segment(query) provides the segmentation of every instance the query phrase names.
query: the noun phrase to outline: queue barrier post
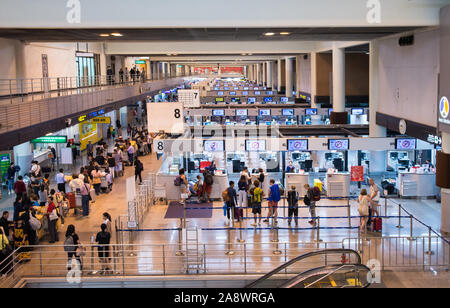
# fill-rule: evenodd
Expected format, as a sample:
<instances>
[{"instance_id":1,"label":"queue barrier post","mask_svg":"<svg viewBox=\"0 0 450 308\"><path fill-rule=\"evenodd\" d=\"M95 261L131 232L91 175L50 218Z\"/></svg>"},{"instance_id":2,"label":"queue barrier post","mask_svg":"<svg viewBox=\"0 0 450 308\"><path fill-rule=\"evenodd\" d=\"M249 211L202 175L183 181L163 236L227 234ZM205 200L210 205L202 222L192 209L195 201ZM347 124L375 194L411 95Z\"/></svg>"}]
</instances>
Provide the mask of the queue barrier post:
<instances>
[{"instance_id":1,"label":"queue barrier post","mask_svg":"<svg viewBox=\"0 0 450 308\"><path fill-rule=\"evenodd\" d=\"M350 199L349 197L348 202L347 209L348 221L348 225L350 229L351 227L351 216L350 201L349 203Z\"/></svg>"},{"instance_id":2,"label":"queue barrier post","mask_svg":"<svg viewBox=\"0 0 450 308\"><path fill-rule=\"evenodd\" d=\"M428 226L429 235L428 238L428 251L425 252L425 254L430 256L435 254L434 253L432 250L432 235L431 237L432 230L430 226Z\"/></svg>"},{"instance_id":3,"label":"queue barrier post","mask_svg":"<svg viewBox=\"0 0 450 308\"><path fill-rule=\"evenodd\" d=\"M227 251L224 253L227 255L234 255L235 252L232 249L231 233L231 229L230 226L227 230L227 242L228 240L227 247Z\"/></svg>"},{"instance_id":4,"label":"queue barrier post","mask_svg":"<svg viewBox=\"0 0 450 308\"><path fill-rule=\"evenodd\" d=\"M414 216L410 215L410 235L407 239L410 241L414 241L417 239L413 237L413 217Z\"/></svg>"},{"instance_id":5,"label":"queue barrier post","mask_svg":"<svg viewBox=\"0 0 450 308\"><path fill-rule=\"evenodd\" d=\"M385 217L389 216L387 214L387 209L388 205L387 207L388 197L388 191L386 190L384 190L385 207Z\"/></svg>"},{"instance_id":6,"label":"queue barrier post","mask_svg":"<svg viewBox=\"0 0 450 308\"><path fill-rule=\"evenodd\" d=\"M240 220L239 226L240 224L240 237L237 241L237 242L242 243L246 242L245 241L245 239L243 239L242 225L243 219L242 217Z\"/></svg>"},{"instance_id":7,"label":"queue barrier post","mask_svg":"<svg viewBox=\"0 0 450 308\"><path fill-rule=\"evenodd\" d=\"M395 227L400 229L404 227L401 225L401 204L399 204L398 207L399 210L398 215L398 221L399 219L398 223L399 224Z\"/></svg>"},{"instance_id":8,"label":"queue barrier post","mask_svg":"<svg viewBox=\"0 0 450 308\"><path fill-rule=\"evenodd\" d=\"M178 249L175 255L178 256L184 256L184 254L182 250L182 233L183 227L182 229L183 222L181 218L180 220L180 227L178 229Z\"/></svg>"},{"instance_id":9,"label":"queue barrier post","mask_svg":"<svg viewBox=\"0 0 450 308\"><path fill-rule=\"evenodd\" d=\"M274 238L272 240L273 243L275 243L275 250L274 248L273 253L274 255L278 255L282 254L282 252L279 248L279 229L277 226L273 228L274 232Z\"/></svg>"},{"instance_id":10,"label":"queue barrier post","mask_svg":"<svg viewBox=\"0 0 450 308\"><path fill-rule=\"evenodd\" d=\"M317 219L316 236L316 241L318 249L320 245L320 241L321 243L322 241L320 238L320 216L318 216Z\"/></svg>"}]
</instances>

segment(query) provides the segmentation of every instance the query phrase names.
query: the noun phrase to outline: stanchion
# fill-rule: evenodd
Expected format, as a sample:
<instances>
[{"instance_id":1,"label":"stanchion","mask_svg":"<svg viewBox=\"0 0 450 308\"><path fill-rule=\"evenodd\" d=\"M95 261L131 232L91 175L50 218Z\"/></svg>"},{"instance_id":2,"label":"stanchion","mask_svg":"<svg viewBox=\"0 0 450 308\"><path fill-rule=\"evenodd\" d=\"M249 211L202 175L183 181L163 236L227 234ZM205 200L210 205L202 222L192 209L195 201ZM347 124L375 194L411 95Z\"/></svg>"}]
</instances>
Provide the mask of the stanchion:
<instances>
[{"instance_id":1,"label":"stanchion","mask_svg":"<svg viewBox=\"0 0 450 308\"><path fill-rule=\"evenodd\" d=\"M242 217L239 224L240 226L240 231L239 229L240 233L240 237L237 241L237 242L242 243L246 242L245 241L243 238L242 225L243 218L242 220Z\"/></svg>"},{"instance_id":2,"label":"stanchion","mask_svg":"<svg viewBox=\"0 0 450 308\"><path fill-rule=\"evenodd\" d=\"M93 241L93 237L91 237L91 248L90 246L91 254L91 271L87 274L90 275L95 275L99 272L94 270L94 246L92 245Z\"/></svg>"},{"instance_id":3,"label":"stanchion","mask_svg":"<svg viewBox=\"0 0 450 308\"><path fill-rule=\"evenodd\" d=\"M410 241L414 241L417 239L413 237L413 217L414 216L410 215L410 235L407 239Z\"/></svg>"},{"instance_id":4,"label":"stanchion","mask_svg":"<svg viewBox=\"0 0 450 308\"><path fill-rule=\"evenodd\" d=\"M183 207L183 224L182 228L184 228L185 230L186 226L186 202L184 202Z\"/></svg>"},{"instance_id":5,"label":"stanchion","mask_svg":"<svg viewBox=\"0 0 450 308\"><path fill-rule=\"evenodd\" d=\"M359 227L358 232L358 246L357 250L359 254L362 254L363 252L362 246L363 246L361 242L361 230Z\"/></svg>"},{"instance_id":6,"label":"stanchion","mask_svg":"<svg viewBox=\"0 0 450 308\"><path fill-rule=\"evenodd\" d=\"M350 229L351 227L351 214L350 201L350 197L348 200L347 208L348 220L348 225Z\"/></svg>"},{"instance_id":7,"label":"stanchion","mask_svg":"<svg viewBox=\"0 0 450 308\"><path fill-rule=\"evenodd\" d=\"M387 207L388 191L386 190L384 190L385 206L385 217L389 216L387 214Z\"/></svg>"},{"instance_id":8,"label":"stanchion","mask_svg":"<svg viewBox=\"0 0 450 308\"><path fill-rule=\"evenodd\" d=\"M234 255L235 252L232 249L231 232L231 228L228 228L227 231L227 238L228 242L227 247L227 251L224 253L227 255Z\"/></svg>"},{"instance_id":9,"label":"stanchion","mask_svg":"<svg viewBox=\"0 0 450 308\"><path fill-rule=\"evenodd\" d=\"M400 229L404 227L401 225L401 206L400 204L398 205L399 209L398 218L399 219L398 223L399 224L395 227Z\"/></svg>"},{"instance_id":10,"label":"stanchion","mask_svg":"<svg viewBox=\"0 0 450 308\"><path fill-rule=\"evenodd\" d=\"M434 255L434 253L431 249L432 243L431 235L432 231L431 227L428 227L429 231L428 247L428 251L425 252L426 255L430 255L428 256Z\"/></svg>"},{"instance_id":11,"label":"stanchion","mask_svg":"<svg viewBox=\"0 0 450 308\"><path fill-rule=\"evenodd\" d=\"M130 253L127 255L131 257L135 256L134 251L133 253L134 248L133 243L133 230L131 230L130 233L130 246L129 244L130 249Z\"/></svg>"},{"instance_id":12,"label":"stanchion","mask_svg":"<svg viewBox=\"0 0 450 308\"><path fill-rule=\"evenodd\" d=\"M317 244L318 249L320 245L319 244L320 242L324 242L320 239L320 218L318 215L317 220L316 239L315 241Z\"/></svg>"},{"instance_id":13,"label":"stanchion","mask_svg":"<svg viewBox=\"0 0 450 308\"><path fill-rule=\"evenodd\" d=\"M275 255L279 255L283 252L280 250L279 249L279 234L278 232L279 230L277 226L273 228L274 232L274 238L270 241L274 243L275 243L275 249L273 250L273 254Z\"/></svg>"},{"instance_id":14,"label":"stanchion","mask_svg":"<svg viewBox=\"0 0 450 308\"><path fill-rule=\"evenodd\" d=\"M182 224L182 219L180 219L180 227L178 229L178 250L175 255L178 256L184 256L184 255L182 247L182 229L183 231Z\"/></svg>"}]
</instances>

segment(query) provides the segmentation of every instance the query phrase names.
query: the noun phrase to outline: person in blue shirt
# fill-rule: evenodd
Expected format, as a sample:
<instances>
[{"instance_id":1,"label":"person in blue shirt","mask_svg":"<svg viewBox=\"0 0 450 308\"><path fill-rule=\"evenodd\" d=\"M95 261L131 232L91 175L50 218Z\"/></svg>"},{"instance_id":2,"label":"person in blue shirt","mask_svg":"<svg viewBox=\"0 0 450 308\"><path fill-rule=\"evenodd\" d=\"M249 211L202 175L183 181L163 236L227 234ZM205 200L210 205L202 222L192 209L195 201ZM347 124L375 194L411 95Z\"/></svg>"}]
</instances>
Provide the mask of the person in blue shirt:
<instances>
[{"instance_id":1,"label":"person in blue shirt","mask_svg":"<svg viewBox=\"0 0 450 308\"><path fill-rule=\"evenodd\" d=\"M57 187L58 191L65 193L65 187L66 179L64 174L64 170L63 169L59 169L59 173L56 175L55 180L57 184Z\"/></svg>"},{"instance_id":2,"label":"person in blue shirt","mask_svg":"<svg viewBox=\"0 0 450 308\"><path fill-rule=\"evenodd\" d=\"M268 195L269 207L268 218L263 221L269 223L269 218L273 216L273 220L274 224L277 224L277 213L278 203L281 199L281 195L279 187L276 183L275 185L275 180L271 179L270 182L269 197Z\"/></svg>"},{"instance_id":3,"label":"person in blue shirt","mask_svg":"<svg viewBox=\"0 0 450 308\"><path fill-rule=\"evenodd\" d=\"M290 161L289 164L286 169L286 173L294 173L295 171L295 167L293 165L292 161Z\"/></svg>"}]
</instances>

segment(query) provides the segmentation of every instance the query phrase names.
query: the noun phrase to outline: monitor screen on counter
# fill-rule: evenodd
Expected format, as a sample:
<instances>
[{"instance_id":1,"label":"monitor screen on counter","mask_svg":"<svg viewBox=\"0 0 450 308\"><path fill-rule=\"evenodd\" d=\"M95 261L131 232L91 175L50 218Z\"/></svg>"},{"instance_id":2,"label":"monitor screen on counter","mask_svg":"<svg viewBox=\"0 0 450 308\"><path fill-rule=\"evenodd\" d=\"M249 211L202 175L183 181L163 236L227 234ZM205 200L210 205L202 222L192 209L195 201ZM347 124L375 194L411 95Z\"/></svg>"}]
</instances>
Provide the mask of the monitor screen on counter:
<instances>
[{"instance_id":1,"label":"monitor screen on counter","mask_svg":"<svg viewBox=\"0 0 450 308\"><path fill-rule=\"evenodd\" d=\"M246 151L255 152L266 151L266 141L264 140L246 140Z\"/></svg>"},{"instance_id":2,"label":"monitor screen on counter","mask_svg":"<svg viewBox=\"0 0 450 308\"><path fill-rule=\"evenodd\" d=\"M247 116L248 114L248 110L246 109L236 109L236 116Z\"/></svg>"},{"instance_id":3,"label":"monitor screen on counter","mask_svg":"<svg viewBox=\"0 0 450 308\"><path fill-rule=\"evenodd\" d=\"M264 102L273 102L273 97L264 97Z\"/></svg>"},{"instance_id":4,"label":"monitor screen on counter","mask_svg":"<svg viewBox=\"0 0 450 308\"><path fill-rule=\"evenodd\" d=\"M289 98L287 97L281 97L281 102L283 103L287 103L289 100Z\"/></svg>"},{"instance_id":5,"label":"monitor screen on counter","mask_svg":"<svg viewBox=\"0 0 450 308\"><path fill-rule=\"evenodd\" d=\"M399 150L415 150L416 148L416 139L410 138L400 138L396 139L396 149Z\"/></svg>"},{"instance_id":6,"label":"monitor screen on counter","mask_svg":"<svg viewBox=\"0 0 450 308\"><path fill-rule=\"evenodd\" d=\"M271 114L271 110L269 109L261 109L260 112L260 116L270 116Z\"/></svg>"},{"instance_id":7,"label":"monitor screen on counter","mask_svg":"<svg viewBox=\"0 0 450 308\"><path fill-rule=\"evenodd\" d=\"M317 115L317 108L308 108L305 110L305 114L308 115Z\"/></svg>"},{"instance_id":8,"label":"monitor screen on counter","mask_svg":"<svg viewBox=\"0 0 450 308\"><path fill-rule=\"evenodd\" d=\"M224 144L224 140L205 140L204 143L204 151L209 152L223 152L225 149Z\"/></svg>"},{"instance_id":9,"label":"monitor screen on counter","mask_svg":"<svg viewBox=\"0 0 450 308\"><path fill-rule=\"evenodd\" d=\"M282 109L282 115L285 116L294 116L294 109Z\"/></svg>"},{"instance_id":10,"label":"monitor screen on counter","mask_svg":"<svg viewBox=\"0 0 450 308\"><path fill-rule=\"evenodd\" d=\"M259 91L255 91L254 94L257 95L261 95L261 92Z\"/></svg>"},{"instance_id":11,"label":"monitor screen on counter","mask_svg":"<svg viewBox=\"0 0 450 308\"><path fill-rule=\"evenodd\" d=\"M349 148L349 139L329 139L328 142L328 146L329 150L348 150Z\"/></svg>"},{"instance_id":12,"label":"monitor screen on counter","mask_svg":"<svg viewBox=\"0 0 450 308\"><path fill-rule=\"evenodd\" d=\"M293 140L288 140L288 151L307 151L308 149L308 140L306 139L299 139L295 140L291 139Z\"/></svg>"},{"instance_id":13,"label":"monitor screen on counter","mask_svg":"<svg viewBox=\"0 0 450 308\"><path fill-rule=\"evenodd\" d=\"M216 100L214 101L219 102L224 102L224 98L222 97L218 97L214 99Z\"/></svg>"},{"instance_id":14,"label":"monitor screen on counter","mask_svg":"<svg viewBox=\"0 0 450 308\"><path fill-rule=\"evenodd\" d=\"M225 110L221 109L215 109L214 111L213 109L212 115L215 116L225 116Z\"/></svg>"},{"instance_id":15,"label":"monitor screen on counter","mask_svg":"<svg viewBox=\"0 0 450 308\"><path fill-rule=\"evenodd\" d=\"M218 91L217 94L219 96L223 96L224 94L224 92L222 91Z\"/></svg>"},{"instance_id":16,"label":"monitor screen on counter","mask_svg":"<svg viewBox=\"0 0 450 308\"><path fill-rule=\"evenodd\" d=\"M362 108L352 108L351 110L351 114L354 115L363 115L364 113L364 109Z\"/></svg>"},{"instance_id":17,"label":"monitor screen on counter","mask_svg":"<svg viewBox=\"0 0 450 308\"><path fill-rule=\"evenodd\" d=\"M247 96L248 95L248 91L243 91L242 94L242 96Z\"/></svg>"}]
</instances>

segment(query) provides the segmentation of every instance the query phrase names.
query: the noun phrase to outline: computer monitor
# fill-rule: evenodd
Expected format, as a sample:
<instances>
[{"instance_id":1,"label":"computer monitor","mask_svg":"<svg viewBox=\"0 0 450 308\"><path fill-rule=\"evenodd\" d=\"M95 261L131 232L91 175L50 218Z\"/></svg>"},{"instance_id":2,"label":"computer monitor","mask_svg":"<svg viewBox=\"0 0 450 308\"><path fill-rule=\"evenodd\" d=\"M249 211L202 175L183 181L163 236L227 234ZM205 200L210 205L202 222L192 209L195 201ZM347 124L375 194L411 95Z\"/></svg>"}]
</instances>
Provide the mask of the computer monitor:
<instances>
[{"instance_id":1,"label":"computer monitor","mask_svg":"<svg viewBox=\"0 0 450 308\"><path fill-rule=\"evenodd\" d=\"M248 103L256 103L256 98L254 97L249 97L248 99Z\"/></svg>"},{"instance_id":2,"label":"computer monitor","mask_svg":"<svg viewBox=\"0 0 450 308\"><path fill-rule=\"evenodd\" d=\"M281 97L281 102L283 103L287 103L289 100L289 98L287 97Z\"/></svg>"},{"instance_id":3,"label":"computer monitor","mask_svg":"<svg viewBox=\"0 0 450 308\"><path fill-rule=\"evenodd\" d=\"M288 140L288 151L307 151L308 149L308 140L306 139L290 139L292 140Z\"/></svg>"},{"instance_id":4,"label":"computer monitor","mask_svg":"<svg viewBox=\"0 0 450 308\"><path fill-rule=\"evenodd\" d=\"M253 90L259 90L259 88L258 87L254 87Z\"/></svg>"},{"instance_id":5,"label":"computer monitor","mask_svg":"<svg viewBox=\"0 0 450 308\"><path fill-rule=\"evenodd\" d=\"M223 109L215 109L212 111L212 115L215 116L225 116L225 110Z\"/></svg>"},{"instance_id":6,"label":"computer monitor","mask_svg":"<svg viewBox=\"0 0 450 308\"><path fill-rule=\"evenodd\" d=\"M241 101L239 97L234 97L230 99L232 100L230 101L235 102L240 102Z\"/></svg>"},{"instance_id":7,"label":"computer monitor","mask_svg":"<svg viewBox=\"0 0 450 308\"><path fill-rule=\"evenodd\" d=\"M271 110L269 109L260 109L259 112L260 116L270 116L271 114Z\"/></svg>"},{"instance_id":8,"label":"computer monitor","mask_svg":"<svg viewBox=\"0 0 450 308\"><path fill-rule=\"evenodd\" d=\"M351 114L354 115L363 115L364 113L364 109L362 108L352 108L351 110Z\"/></svg>"},{"instance_id":9,"label":"computer monitor","mask_svg":"<svg viewBox=\"0 0 450 308\"><path fill-rule=\"evenodd\" d=\"M260 91L256 91L255 90L254 95L261 95L261 92Z\"/></svg>"},{"instance_id":10,"label":"computer monitor","mask_svg":"<svg viewBox=\"0 0 450 308\"><path fill-rule=\"evenodd\" d=\"M232 95L236 95L236 92L234 91L230 91L229 94Z\"/></svg>"},{"instance_id":11,"label":"computer monitor","mask_svg":"<svg viewBox=\"0 0 450 308\"><path fill-rule=\"evenodd\" d=\"M247 91L249 90L249 87L244 87L243 89Z\"/></svg>"},{"instance_id":12,"label":"computer monitor","mask_svg":"<svg viewBox=\"0 0 450 308\"><path fill-rule=\"evenodd\" d=\"M248 96L248 91L243 91L242 94L242 96Z\"/></svg>"},{"instance_id":13,"label":"computer monitor","mask_svg":"<svg viewBox=\"0 0 450 308\"><path fill-rule=\"evenodd\" d=\"M328 146L329 150L348 150L349 148L349 139L329 139L328 142Z\"/></svg>"},{"instance_id":14,"label":"computer monitor","mask_svg":"<svg viewBox=\"0 0 450 308\"><path fill-rule=\"evenodd\" d=\"M344 171L344 164L343 160L339 158L335 158L334 160L333 158L333 164L335 168L336 169L341 172Z\"/></svg>"},{"instance_id":15,"label":"computer monitor","mask_svg":"<svg viewBox=\"0 0 450 308\"><path fill-rule=\"evenodd\" d=\"M264 102L273 102L273 97L264 97Z\"/></svg>"},{"instance_id":16,"label":"computer monitor","mask_svg":"<svg viewBox=\"0 0 450 308\"><path fill-rule=\"evenodd\" d=\"M223 152L225 148L224 145L224 140L205 140L204 143L204 151L207 152Z\"/></svg>"},{"instance_id":17,"label":"computer monitor","mask_svg":"<svg viewBox=\"0 0 450 308\"><path fill-rule=\"evenodd\" d=\"M236 116L247 116L248 114L248 110L246 109L236 109Z\"/></svg>"},{"instance_id":18,"label":"computer monitor","mask_svg":"<svg viewBox=\"0 0 450 308\"><path fill-rule=\"evenodd\" d=\"M333 111L333 108L329 108L328 113L329 117Z\"/></svg>"},{"instance_id":19,"label":"computer monitor","mask_svg":"<svg viewBox=\"0 0 450 308\"><path fill-rule=\"evenodd\" d=\"M217 94L217 96L223 96L224 94L224 92L222 91L218 91Z\"/></svg>"},{"instance_id":20,"label":"computer monitor","mask_svg":"<svg viewBox=\"0 0 450 308\"><path fill-rule=\"evenodd\" d=\"M224 102L224 98L222 97L218 97L214 99L216 100L214 101L219 102Z\"/></svg>"},{"instance_id":21,"label":"computer monitor","mask_svg":"<svg viewBox=\"0 0 450 308\"><path fill-rule=\"evenodd\" d=\"M282 109L282 115L285 116L294 116L294 109Z\"/></svg>"},{"instance_id":22,"label":"computer monitor","mask_svg":"<svg viewBox=\"0 0 450 308\"><path fill-rule=\"evenodd\" d=\"M266 149L266 144L265 140L246 140L246 151L255 152L265 151Z\"/></svg>"},{"instance_id":23,"label":"computer monitor","mask_svg":"<svg viewBox=\"0 0 450 308\"><path fill-rule=\"evenodd\" d=\"M221 89L219 87L215 87L214 90L217 91Z\"/></svg>"},{"instance_id":24,"label":"computer monitor","mask_svg":"<svg viewBox=\"0 0 450 308\"><path fill-rule=\"evenodd\" d=\"M308 108L305 110L305 114L308 115L317 115L317 108Z\"/></svg>"},{"instance_id":25,"label":"computer monitor","mask_svg":"<svg viewBox=\"0 0 450 308\"><path fill-rule=\"evenodd\" d=\"M273 95L273 91L266 91L266 95Z\"/></svg>"},{"instance_id":26,"label":"computer monitor","mask_svg":"<svg viewBox=\"0 0 450 308\"><path fill-rule=\"evenodd\" d=\"M410 138L400 138L396 139L396 149L399 150L415 150L416 148L416 139Z\"/></svg>"}]
</instances>

